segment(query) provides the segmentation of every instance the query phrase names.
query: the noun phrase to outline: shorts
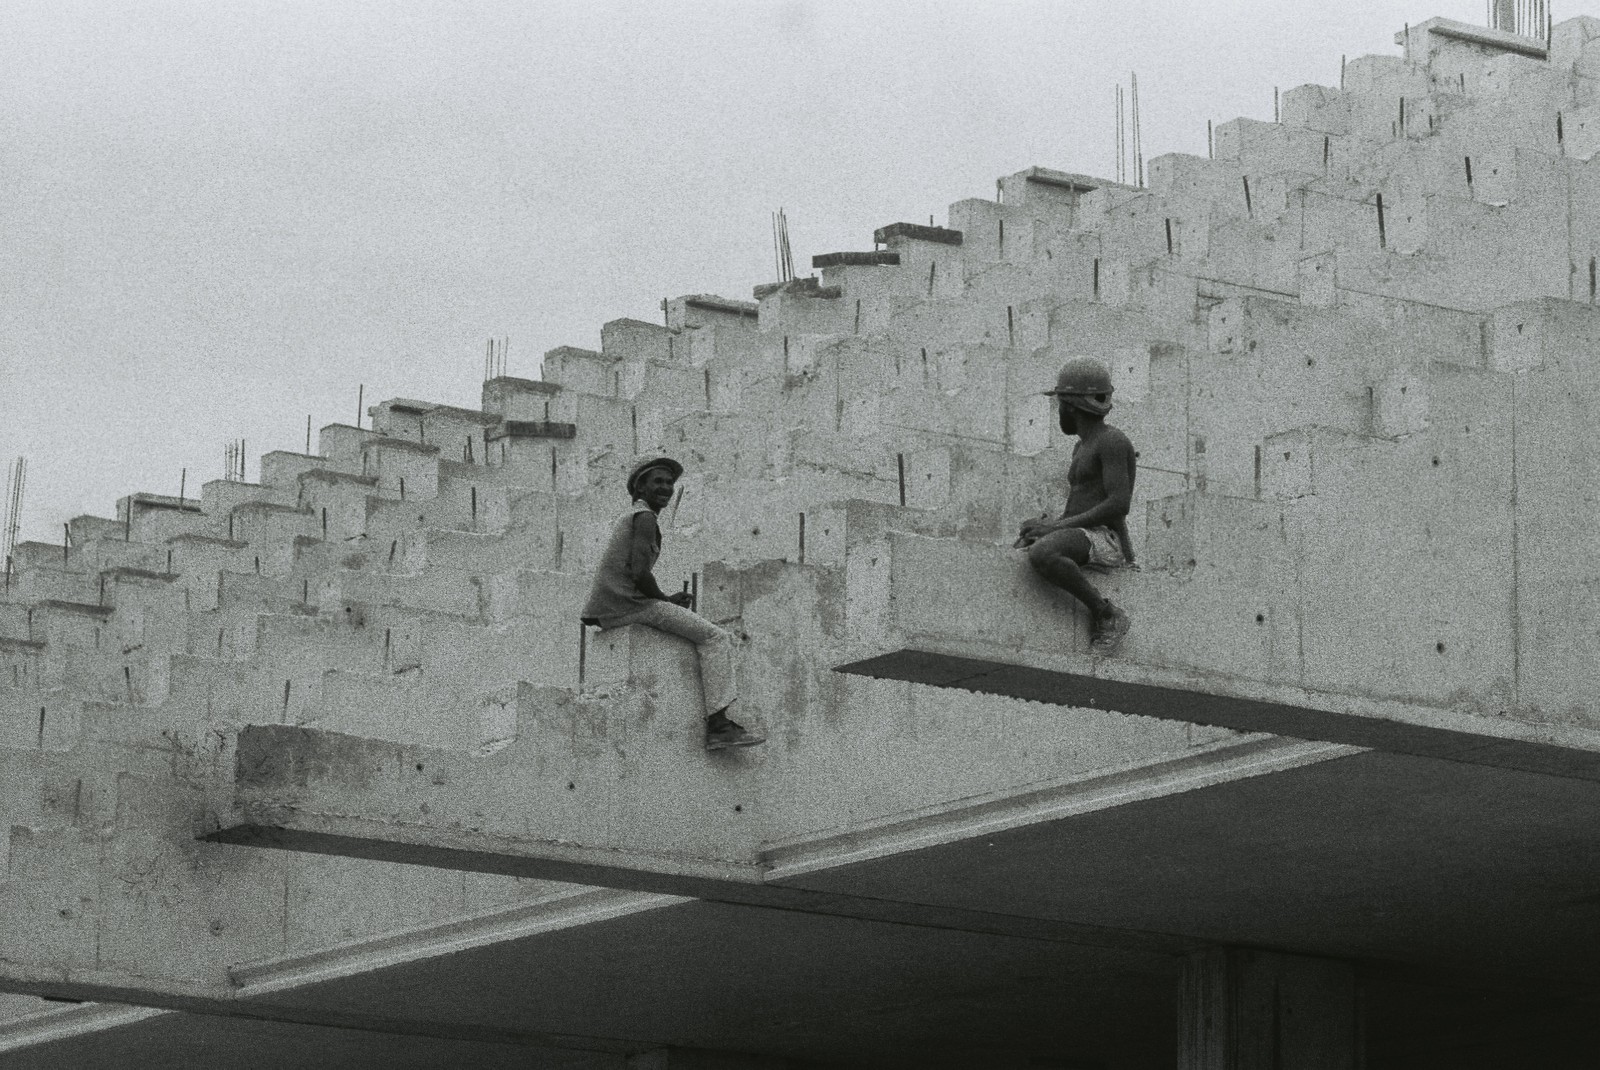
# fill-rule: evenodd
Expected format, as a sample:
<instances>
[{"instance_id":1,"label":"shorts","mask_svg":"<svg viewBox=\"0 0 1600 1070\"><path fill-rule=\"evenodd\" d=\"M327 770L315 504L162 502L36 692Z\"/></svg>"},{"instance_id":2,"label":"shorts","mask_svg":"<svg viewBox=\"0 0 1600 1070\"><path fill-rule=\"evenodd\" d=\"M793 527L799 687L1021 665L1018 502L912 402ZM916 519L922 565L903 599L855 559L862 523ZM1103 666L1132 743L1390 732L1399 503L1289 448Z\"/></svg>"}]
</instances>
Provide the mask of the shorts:
<instances>
[{"instance_id":1,"label":"shorts","mask_svg":"<svg viewBox=\"0 0 1600 1070\"><path fill-rule=\"evenodd\" d=\"M1129 563L1123 553L1120 540L1114 530L1106 526L1080 529L1088 539L1090 550L1089 565L1105 568L1121 568Z\"/></svg>"}]
</instances>

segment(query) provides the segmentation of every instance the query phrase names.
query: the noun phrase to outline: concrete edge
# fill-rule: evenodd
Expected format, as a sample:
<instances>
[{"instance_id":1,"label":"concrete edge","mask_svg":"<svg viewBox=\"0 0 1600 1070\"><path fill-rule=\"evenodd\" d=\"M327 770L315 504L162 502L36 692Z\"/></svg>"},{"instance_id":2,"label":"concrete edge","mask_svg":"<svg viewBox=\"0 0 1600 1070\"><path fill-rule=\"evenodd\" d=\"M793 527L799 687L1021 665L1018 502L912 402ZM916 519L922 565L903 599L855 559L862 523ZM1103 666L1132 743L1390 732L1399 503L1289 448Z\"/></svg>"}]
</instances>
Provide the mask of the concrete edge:
<instances>
[{"instance_id":1,"label":"concrete edge","mask_svg":"<svg viewBox=\"0 0 1600 1070\"><path fill-rule=\"evenodd\" d=\"M1142 665L1113 658L1071 659L944 638L914 635L901 638L899 649L834 667L833 671L1048 703L1227 728L1583 780L1600 781L1600 732L1571 725L1539 724L1463 710L1331 692L1190 670Z\"/></svg>"},{"instance_id":2,"label":"concrete edge","mask_svg":"<svg viewBox=\"0 0 1600 1070\"><path fill-rule=\"evenodd\" d=\"M1195 754L986 800L965 800L933 813L866 830L776 846L763 855L769 867L766 880L778 883L821 871L1036 824L1048 822L1365 753L1362 748L1261 735L1255 735Z\"/></svg>"},{"instance_id":3,"label":"concrete edge","mask_svg":"<svg viewBox=\"0 0 1600 1070\"><path fill-rule=\"evenodd\" d=\"M535 935L610 920L693 901L683 897L574 886L573 890L519 905L392 934L340 944L304 954L285 956L236 967L230 971L242 999L272 993Z\"/></svg>"},{"instance_id":4,"label":"concrete edge","mask_svg":"<svg viewBox=\"0 0 1600 1070\"><path fill-rule=\"evenodd\" d=\"M554 881L593 887L619 887L656 894L693 896L707 882L753 885L761 883L763 868L757 860L748 863L659 855L544 841L523 841L454 829L414 825L368 817L306 813L287 806L251 805L244 819L198 837L205 841L251 847L269 848Z\"/></svg>"},{"instance_id":5,"label":"concrete edge","mask_svg":"<svg viewBox=\"0 0 1600 1070\"><path fill-rule=\"evenodd\" d=\"M48 1011L0 1024L0 1053L14 1051L137 1023L174 1012L166 1010L142 1007L94 1004L85 1004Z\"/></svg>"}]
</instances>

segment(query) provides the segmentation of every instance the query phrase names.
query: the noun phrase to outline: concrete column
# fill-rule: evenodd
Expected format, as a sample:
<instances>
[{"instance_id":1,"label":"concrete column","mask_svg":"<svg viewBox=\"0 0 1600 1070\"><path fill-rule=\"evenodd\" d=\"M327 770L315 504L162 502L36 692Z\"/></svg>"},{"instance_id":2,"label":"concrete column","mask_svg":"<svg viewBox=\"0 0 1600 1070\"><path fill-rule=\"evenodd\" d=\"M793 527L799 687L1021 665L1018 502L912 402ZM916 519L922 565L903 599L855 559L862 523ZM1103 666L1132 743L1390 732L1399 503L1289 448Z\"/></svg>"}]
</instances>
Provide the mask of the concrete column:
<instances>
[{"instance_id":1,"label":"concrete column","mask_svg":"<svg viewBox=\"0 0 1600 1070\"><path fill-rule=\"evenodd\" d=\"M1232 948L1213 948L1191 954L1184 962L1180 986L1178 1070L1359 1070L1364 1065L1361 1028L1353 966L1346 962Z\"/></svg>"}]
</instances>

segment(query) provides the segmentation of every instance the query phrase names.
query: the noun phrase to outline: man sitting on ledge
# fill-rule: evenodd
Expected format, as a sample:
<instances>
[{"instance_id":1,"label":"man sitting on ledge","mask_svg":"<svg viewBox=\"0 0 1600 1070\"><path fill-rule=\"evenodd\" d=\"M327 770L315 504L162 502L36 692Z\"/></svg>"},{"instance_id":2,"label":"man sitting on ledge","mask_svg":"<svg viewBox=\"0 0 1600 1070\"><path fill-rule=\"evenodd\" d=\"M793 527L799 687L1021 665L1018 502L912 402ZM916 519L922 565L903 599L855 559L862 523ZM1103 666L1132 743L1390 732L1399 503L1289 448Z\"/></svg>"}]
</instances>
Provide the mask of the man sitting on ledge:
<instances>
[{"instance_id":1,"label":"man sitting on ledge","mask_svg":"<svg viewBox=\"0 0 1600 1070\"><path fill-rule=\"evenodd\" d=\"M1091 612L1091 646L1094 654L1112 654L1130 627L1130 616L1101 595L1085 576L1082 566L1120 567L1133 564L1133 553L1126 525L1136 474L1136 453L1127 435L1103 421L1111 408L1113 388L1108 370L1096 360L1080 357L1069 360L1061 370L1055 389L1044 392L1057 398L1061 431L1078 437L1068 472L1069 499L1062 517L1052 521L1045 516L1025 522L1014 546L1028 549L1029 564L1044 579L1078 598Z\"/></svg>"},{"instance_id":2,"label":"man sitting on ledge","mask_svg":"<svg viewBox=\"0 0 1600 1070\"><path fill-rule=\"evenodd\" d=\"M639 623L689 640L697 646L705 708L711 712L706 720L705 743L707 751L757 745L765 740L727 717L728 710L737 699L733 635L693 612L693 596L686 592L666 596L660 589L651 572L662 547L657 515L672 500L675 484L684 469L674 459L659 457L640 462L630 474L626 485L633 505L618 521L597 570L591 592L582 612L582 623L608 629Z\"/></svg>"}]
</instances>

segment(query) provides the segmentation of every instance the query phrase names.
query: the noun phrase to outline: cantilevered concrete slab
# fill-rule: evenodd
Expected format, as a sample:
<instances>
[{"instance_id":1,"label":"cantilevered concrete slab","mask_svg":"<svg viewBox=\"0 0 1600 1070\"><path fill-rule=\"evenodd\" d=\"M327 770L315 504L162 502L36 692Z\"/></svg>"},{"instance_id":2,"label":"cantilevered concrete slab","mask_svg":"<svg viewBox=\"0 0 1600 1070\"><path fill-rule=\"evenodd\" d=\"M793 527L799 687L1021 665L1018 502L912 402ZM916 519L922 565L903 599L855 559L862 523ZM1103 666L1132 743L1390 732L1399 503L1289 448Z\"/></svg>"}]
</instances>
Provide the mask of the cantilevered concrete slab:
<instances>
[{"instance_id":1,"label":"cantilevered concrete slab","mask_svg":"<svg viewBox=\"0 0 1600 1070\"><path fill-rule=\"evenodd\" d=\"M1098 710L1305 739L1600 782L1600 750L1537 740L1529 732L1499 736L1419 722L1432 711L1405 708L1400 703L1368 702L1350 696L1321 694L1303 689L1262 687L1220 678L1207 682L1226 690L1215 692L909 648L838 666L839 672L1054 704L1075 709ZM1183 678L1141 669L1130 675L1175 679Z\"/></svg>"},{"instance_id":2,"label":"cantilevered concrete slab","mask_svg":"<svg viewBox=\"0 0 1600 1070\"><path fill-rule=\"evenodd\" d=\"M250 730L290 753L296 738L324 759L262 769L257 742L243 742L232 818L211 837L230 842L666 892L751 908L1106 947L1179 953L1192 941L1248 944L1298 952L1582 984L1600 942L1593 905L1600 868L1600 792L1586 779L1330 745L1246 741L1183 766L1169 763L1045 791L768 848L751 865L720 871L696 862L671 871L619 855L609 866L571 857L582 845L554 845L485 821L474 827L459 819L512 789L440 765L440 783L407 791L403 818L391 809L396 771L449 758L417 748L400 748L363 783L341 775L349 766L325 756L342 747L365 755L364 743L298 729Z\"/></svg>"},{"instance_id":3,"label":"cantilevered concrete slab","mask_svg":"<svg viewBox=\"0 0 1600 1070\"><path fill-rule=\"evenodd\" d=\"M0 594L0 990L69 999L116 1000L171 1013L98 1020L128 1053L226 1065L215 1018L245 1021L246 1061L285 1066L364 1033L378 1056L448 1051L453 1061L658 1070L661 1047L699 1053L664 1070L748 1070L778 1058L857 1066L1170 1068L1178 992L1223 992L1231 970L1329 979L1345 1012L1366 994L1370 1069L1541 1063L1547 1038L1591 1039L1596 804L1600 674L1600 471L1591 439L1600 405L1594 239L1600 228L1599 21L1572 19L1535 48L1434 22L1413 27L1402 55L1353 58L1340 85L1291 89L1280 121L1222 123L1213 154L1153 159L1148 187L1032 167L951 208L947 228L886 227L887 255L841 256L818 278L758 288L759 304L693 296L667 303L665 325L620 319L602 329L600 348L550 351L540 381L493 379L474 409L401 399L374 407L371 427L325 427L316 453L267 455L260 484L213 481L200 499L69 524L70 547L22 543ZM1137 622L1116 658L1094 659L1079 606L1037 578L1011 543L1022 520L1059 509L1069 453L1041 391L1076 352L1104 358L1141 465L1129 526L1142 565L1098 580ZM686 462L657 577L700 587L700 612L742 636L741 711L770 738L753 752L706 755L694 653L649 629L580 630L574 616L625 497L627 457L660 451ZM74 1068L102 1055L82 1036L31 1033ZM1256 1038L1276 1036L1278 1016L1223 995Z\"/></svg>"}]
</instances>

